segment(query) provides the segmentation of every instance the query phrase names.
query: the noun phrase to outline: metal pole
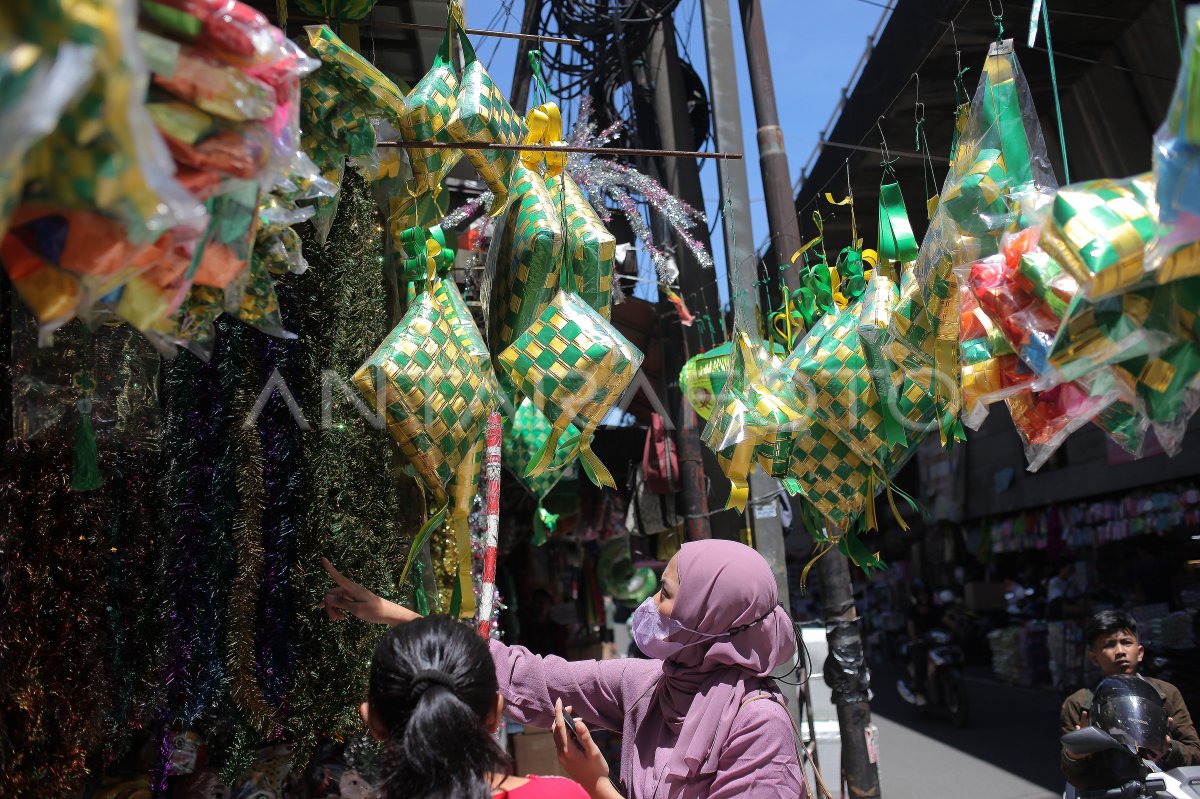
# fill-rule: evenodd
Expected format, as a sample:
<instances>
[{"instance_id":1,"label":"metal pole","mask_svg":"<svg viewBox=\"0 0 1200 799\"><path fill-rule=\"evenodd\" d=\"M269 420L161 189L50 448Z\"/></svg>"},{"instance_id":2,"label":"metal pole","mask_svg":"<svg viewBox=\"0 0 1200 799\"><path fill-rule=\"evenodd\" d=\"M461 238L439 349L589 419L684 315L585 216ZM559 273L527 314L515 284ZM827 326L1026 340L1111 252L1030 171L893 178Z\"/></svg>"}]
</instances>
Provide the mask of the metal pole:
<instances>
[{"instance_id":1,"label":"metal pole","mask_svg":"<svg viewBox=\"0 0 1200 799\"><path fill-rule=\"evenodd\" d=\"M765 32L759 0L739 0L756 117L760 164L770 235L769 266L776 267L789 263L792 254L801 246L801 242L789 167L778 114ZM786 285L793 290L799 287L798 269L789 269L784 272Z\"/></svg>"},{"instance_id":2,"label":"metal pole","mask_svg":"<svg viewBox=\"0 0 1200 799\"><path fill-rule=\"evenodd\" d=\"M871 799L881 796L876 749L874 741L875 729L871 723L869 702L870 676L865 664L862 642L851 582L848 558L836 547L821 555L817 565L829 652L823 671L825 680L832 690L832 701L837 709L842 757L841 770L843 783L847 785L851 799Z\"/></svg>"},{"instance_id":3,"label":"metal pole","mask_svg":"<svg viewBox=\"0 0 1200 799\"><path fill-rule=\"evenodd\" d=\"M714 122L716 149L729 148L742 153L744 146L732 35L729 0L703 0L702 9L706 45L710 100ZM752 285L756 280L756 261L752 228L747 200L749 196L747 172L744 161L718 161L718 172L721 203L725 210L722 218L726 267L731 297L737 296L740 270L750 271L741 284ZM740 259L735 247L747 256Z\"/></svg>"},{"instance_id":4,"label":"metal pole","mask_svg":"<svg viewBox=\"0 0 1200 799\"><path fill-rule=\"evenodd\" d=\"M664 372L670 407L678 409L676 437L679 454L686 532L689 540L711 537L708 508L707 483L704 472L699 428L694 411L683 396L678 384L679 374L690 355L699 351L698 330L667 321L672 330L664 339ZM665 150L694 150L695 146L684 99L682 72L680 68L673 21L668 17L656 29L645 52L645 78L650 84L652 103L640 103L638 119L639 136L656 130L658 143ZM703 267L688 249L677 241L675 255L680 274L679 285L689 305L703 309L719 308L714 272ZM662 182L669 191L698 208L703 208L703 197L696 160L657 158L656 162ZM701 225L692 231L706 246L710 246L707 228Z\"/></svg>"}]
</instances>

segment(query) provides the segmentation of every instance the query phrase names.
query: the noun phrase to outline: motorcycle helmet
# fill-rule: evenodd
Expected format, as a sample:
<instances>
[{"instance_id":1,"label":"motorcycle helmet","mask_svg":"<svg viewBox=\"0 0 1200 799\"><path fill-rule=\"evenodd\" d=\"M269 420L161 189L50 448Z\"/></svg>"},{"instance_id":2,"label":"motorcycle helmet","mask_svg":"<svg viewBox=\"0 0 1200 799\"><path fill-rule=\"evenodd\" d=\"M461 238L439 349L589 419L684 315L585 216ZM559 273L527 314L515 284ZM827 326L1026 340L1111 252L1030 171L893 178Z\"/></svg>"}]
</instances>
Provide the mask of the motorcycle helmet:
<instances>
[{"instance_id":1,"label":"motorcycle helmet","mask_svg":"<svg viewBox=\"0 0 1200 799\"><path fill-rule=\"evenodd\" d=\"M1137 754L1144 756L1151 753L1161 753L1168 733L1168 720L1164 699L1154 686L1140 676L1119 674L1104 678L1094 691L1090 715L1092 725L1106 732Z\"/></svg>"}]
</instances>

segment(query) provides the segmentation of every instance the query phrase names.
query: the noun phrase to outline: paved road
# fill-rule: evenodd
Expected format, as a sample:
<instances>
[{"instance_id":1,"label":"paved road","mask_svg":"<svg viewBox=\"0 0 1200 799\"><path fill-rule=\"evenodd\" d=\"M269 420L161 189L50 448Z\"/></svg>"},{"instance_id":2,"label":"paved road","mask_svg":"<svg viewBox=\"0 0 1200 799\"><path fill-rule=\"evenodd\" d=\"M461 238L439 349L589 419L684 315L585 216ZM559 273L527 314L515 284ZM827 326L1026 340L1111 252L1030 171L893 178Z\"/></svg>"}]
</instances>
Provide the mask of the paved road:
<instances>
[{"instance_id":1,"label":"paved road","mask_svg":"<svg viewBox=\"0 0 1200 799\"><path fill-rule=\"evenodd\" d=\"M1053 693L1005 686L979 680L969 680L972 721L964 730L953 727L949 722L923 718L897 697L894 676L882 671L872 671L875 693L871 707L876 728L883 798L888 799L940 799L947 796L974 799L1049 799L1061 795L1063 781L1058 772L1057 718L1059 701ZM818 755L828 784L836 796L840 757L836 713L830 702L830 690L816 674L811 681L818 738ZM822 628L808 628L803 636L818 676L827 652Z\"/></svg>"}]
</instances>

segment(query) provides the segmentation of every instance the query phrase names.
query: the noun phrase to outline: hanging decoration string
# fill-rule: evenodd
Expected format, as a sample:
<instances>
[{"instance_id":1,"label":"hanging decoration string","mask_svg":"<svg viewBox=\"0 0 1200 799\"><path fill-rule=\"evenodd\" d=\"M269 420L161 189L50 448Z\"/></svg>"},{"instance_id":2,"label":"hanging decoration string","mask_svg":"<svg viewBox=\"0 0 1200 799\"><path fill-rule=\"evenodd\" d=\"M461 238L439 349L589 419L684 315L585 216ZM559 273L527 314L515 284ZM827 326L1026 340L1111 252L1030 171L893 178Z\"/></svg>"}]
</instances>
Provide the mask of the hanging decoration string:
<instances>
[{"instance_id":1,"label":"hanging decoration string","mask_svg":"<svg viewBox=\"0 0 1200 799\"><path fill-rule=\"evenodd\" d=\"M1051 37L1049 0L1043 0L1042 20L1045 34L1055 108L1058 133L1061 148L1065 183L1071 183L1066 142L1063 125L1063 117L1057 81L1055 59Z\"/></svg>"},{"instance_id":2,"label":"hanging decoration string","mask_svg":"<svg viewBox=\"0 0 1200 799\"><path fill-rule=\"evenodd\" d=\"M997 29L997 41L1002 41L1004 37L1004 31L1003 20L1004 12L1002 0L995 0L999 7L998 13L992 1L988 0L989 9Z\"/></svg>"}]
</instances>

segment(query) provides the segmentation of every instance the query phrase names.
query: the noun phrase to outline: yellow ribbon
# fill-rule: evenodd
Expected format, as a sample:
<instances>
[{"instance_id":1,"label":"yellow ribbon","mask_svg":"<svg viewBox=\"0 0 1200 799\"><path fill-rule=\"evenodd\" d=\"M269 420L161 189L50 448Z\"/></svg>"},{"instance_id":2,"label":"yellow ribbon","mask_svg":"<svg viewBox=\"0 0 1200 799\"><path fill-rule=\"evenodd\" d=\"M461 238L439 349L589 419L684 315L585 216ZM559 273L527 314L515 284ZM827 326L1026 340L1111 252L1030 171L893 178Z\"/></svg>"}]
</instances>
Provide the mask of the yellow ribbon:
<instances>
[{"instance_id":1,"label":"yellow ribbon","mask_svg":"<svg viewBox=\"0 0 1200 799\"><path fill-rule=\"evenodd\" d=\"M560 110L554 102L548 102L534 108L527 113L526 120L528 131L524 143L530 145L563 146L563 128ZM566 165L568 154L564 152L534 150L526 151L522 150L520 155L523 166L544 176L551 176L561 174Z\"/></svg>"}]
</instances>

